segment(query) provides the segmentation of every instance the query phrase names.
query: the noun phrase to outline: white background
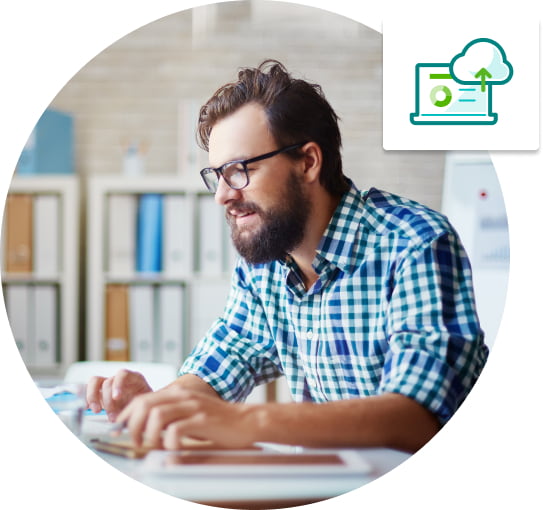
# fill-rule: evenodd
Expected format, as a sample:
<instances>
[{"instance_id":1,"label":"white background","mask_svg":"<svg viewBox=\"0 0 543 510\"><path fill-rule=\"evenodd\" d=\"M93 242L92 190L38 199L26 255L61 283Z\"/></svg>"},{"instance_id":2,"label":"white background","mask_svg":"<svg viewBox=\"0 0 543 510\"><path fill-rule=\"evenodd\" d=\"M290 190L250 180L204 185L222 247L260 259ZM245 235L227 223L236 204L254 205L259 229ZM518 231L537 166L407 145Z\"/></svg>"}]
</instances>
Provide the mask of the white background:
<instances>
[{"instance_id":1,"label":"white background","mask_svg":"<svg viewBox=\"0 0 543 510\"><path fill-rule=\"evenodd\" d=\"M461 9L462 3L455 2L456 13L441 12L435 16L419 16L414 13L403 19L393 13L383 21L383 144L386 150L526 150L537 149L539 144L539 20L522 11L507 13L505 18L498 12L490 12L490 6L478 16L472 7ZM448 63L472 41L482 37L492 39L501 45L513 67L513 78L504 85L492 85L492 111L498 114L498 122L492 125L412 125L409 114L415 111L415 64L420 63Z\"/></svg>"},{"instance_id":2,"label":"white background","mask_svg":"<svg viewBox=\"0 0 543 510\"><path fill-rule=\"evenodd\" d=\"M500 179L508 211L511 243L510 286L503 320L496 344L481 378L463 406L444 429L425 448L395 470L363 488L334 500L317 504L315 508L336 508L340 504L379 508L447 509L451 508L542 508L541 481L542 439L541 361L543 357L541 323L542 307L541 192L543 162L539 152L502 152L491 154ZM51 99L87 61L123 35L158 18L197 4L190 1L127 2L98 0L91 3L54 0L22 0L0 4L0 63L2 74L0 101L0 186L3 203L12 171L30 130ZM3 308L0 312L0 327L4 335L0 343L0 402L3 408L0 423L0 504L6 508L159 508L163 510L196 506L159 493L124 476L98 458L63 427L38 394L16 350ZM383 17L397 16L404 21L434 14L436 7L452 4L420 1L404 2L337 1L329 2L299 2L341 13L380 31ZM527 20L542 18L535 2L515 1L516 12ZM457 1L453 7L483 12L497 3ZM513 22L509 29L521 38L524 25Z\"/></svg>"}]
</instances>

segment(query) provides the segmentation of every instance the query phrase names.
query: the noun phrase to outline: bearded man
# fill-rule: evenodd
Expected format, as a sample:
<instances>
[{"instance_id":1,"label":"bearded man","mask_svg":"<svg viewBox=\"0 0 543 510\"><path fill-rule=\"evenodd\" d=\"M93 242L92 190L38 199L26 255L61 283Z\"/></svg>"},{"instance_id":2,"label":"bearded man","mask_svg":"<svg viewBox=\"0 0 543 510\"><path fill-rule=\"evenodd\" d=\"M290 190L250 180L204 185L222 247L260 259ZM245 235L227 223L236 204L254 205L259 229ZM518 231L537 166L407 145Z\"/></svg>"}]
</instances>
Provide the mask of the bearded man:
<instances>
[{"instance_id":1,"label":"bearded man","mask_svg":"<svg viewBox=\"0 0 543 510\"><path fill-rule=\"evenodd\" d=\"M343 174L338 118L318 85L292 77L281 63L267 60L258 67L240 69L237 80L221 87L200 110L198 133L201 146L209 152L210 167L200 171L205 184L225 212L239 256L225 310L182 365L177 381L153 393L142 374L124 370L110 378L94 377L88 382L87 401L95 413L104 407L112 420L125 424L137 445L144 439L152 445L177 449L185 435L209 440L218 445L243 448L260 441L318 447L389 447L409 451L418 450L449 420L474 385L488 357L476 311L470 265L457 234L442 215L418 203L372 187L362 192ZM294 402L254 404L243 403L254 387L285 376Z\"/></svg>"}]
</instances>

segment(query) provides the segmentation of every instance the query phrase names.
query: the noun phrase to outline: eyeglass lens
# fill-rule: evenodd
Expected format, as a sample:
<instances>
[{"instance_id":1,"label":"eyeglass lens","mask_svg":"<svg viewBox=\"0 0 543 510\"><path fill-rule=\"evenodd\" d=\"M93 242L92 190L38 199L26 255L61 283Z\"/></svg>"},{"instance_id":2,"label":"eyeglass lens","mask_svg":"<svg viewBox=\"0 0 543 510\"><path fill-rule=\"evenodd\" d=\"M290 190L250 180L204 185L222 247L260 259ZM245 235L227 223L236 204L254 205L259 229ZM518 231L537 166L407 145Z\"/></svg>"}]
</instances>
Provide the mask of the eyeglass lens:
<instances>
[{"instance_id":1,"label":"eyeglass lens","mask_svg":"<svg viewBox=\"0 0 543 510\"><path fill-rule=\"evenodd\" d=\"M248 183L248 177L245 169L243 163L235 162L223 168L220 173L231 188L236 189L243 189ZM216 192L219 184L219 174L215 171L211 171L203 176L206 184L206 185L211 192Z\"/></svg>"}]
</instances>

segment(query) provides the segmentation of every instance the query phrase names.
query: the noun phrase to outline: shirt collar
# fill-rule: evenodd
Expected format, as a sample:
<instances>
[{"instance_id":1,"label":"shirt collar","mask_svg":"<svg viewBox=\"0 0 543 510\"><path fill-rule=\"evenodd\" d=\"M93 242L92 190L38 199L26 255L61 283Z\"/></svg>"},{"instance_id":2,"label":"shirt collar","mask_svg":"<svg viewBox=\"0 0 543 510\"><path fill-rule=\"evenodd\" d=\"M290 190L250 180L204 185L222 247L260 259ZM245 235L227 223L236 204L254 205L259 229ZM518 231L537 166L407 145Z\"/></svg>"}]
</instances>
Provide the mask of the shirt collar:
<instances>
[{"instance_id":1,"label":"shirt collar","mask_svg":"<svg viewBox=\"0 0 543 510\"><path fill-rule=\"evenodd\" d=\"M321 266L327 262L337 267L345 272L349 272L353 265L353 255L354 243L359 231L364 209L365 198L351 181L351 187L343 196L331 219L317 248L317 255L313 266Z\"/></svg>"},{"instance_id":2,"label":"shirt collar","mask_svg":"<svg viewBox=\"0 0 543 510\"><path fill-rule=\"evenodd\" d=\"M351 271L354 265L353 257L357 254L353 253L355 245L355 240L359 230L362 219L366 193L362 194L351 180L350 188L343 196L334 213L318 245L313 265L316 272L320 275L327 271L331 271L336 267L345 273ZM289 254L278 262L289 272L297 266Z\"/></svg>"}]
</instances>

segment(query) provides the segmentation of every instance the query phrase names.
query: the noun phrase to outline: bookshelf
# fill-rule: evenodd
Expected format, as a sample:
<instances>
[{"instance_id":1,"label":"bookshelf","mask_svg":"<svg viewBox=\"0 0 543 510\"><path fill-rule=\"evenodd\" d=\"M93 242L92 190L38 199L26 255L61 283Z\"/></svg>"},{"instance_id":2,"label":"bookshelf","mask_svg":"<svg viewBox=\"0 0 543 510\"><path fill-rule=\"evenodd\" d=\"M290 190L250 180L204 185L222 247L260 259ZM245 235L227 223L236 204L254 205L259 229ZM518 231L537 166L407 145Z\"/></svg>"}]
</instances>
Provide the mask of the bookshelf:
<instances>
[{"instance_id":1,"label":"bookshelf","mask_svg":"<svg viewBox=\"0 0 543 510\"><path fill-rule=\"evenodd\" d=\"M8 191L2 229L2 286L9 322L22 357L32 377L61 377L69 365L78 359L79 353L78 287L79 269L79 187L77 177L73 175L59 176L46 175L42 176L14 176Z\"/></svg>"},{"instance_id":2,"label":"bookshelf","mask_svg":"<svg viewBox=\"0 0 543 510\"><path fill-rule=\"evenodd\" d=\"M86 356L88 360L114 359L136 361L158 361L179 365L223 309L226 301L235 257L221 208L215 205L213 196L206 192L202 184L195 182L186 183L178 176L93 176L88 180L87 245L87 323ZM158 197L163 201L159 219L161 234L153 243L153 225L145 225L142 219L145 213L156 216L156 205L144 199ZM144 255L144 250L160 245L162 253ZM204 223L209 227L204 232L198 227Z\"/></svg>"}]
</instances>

